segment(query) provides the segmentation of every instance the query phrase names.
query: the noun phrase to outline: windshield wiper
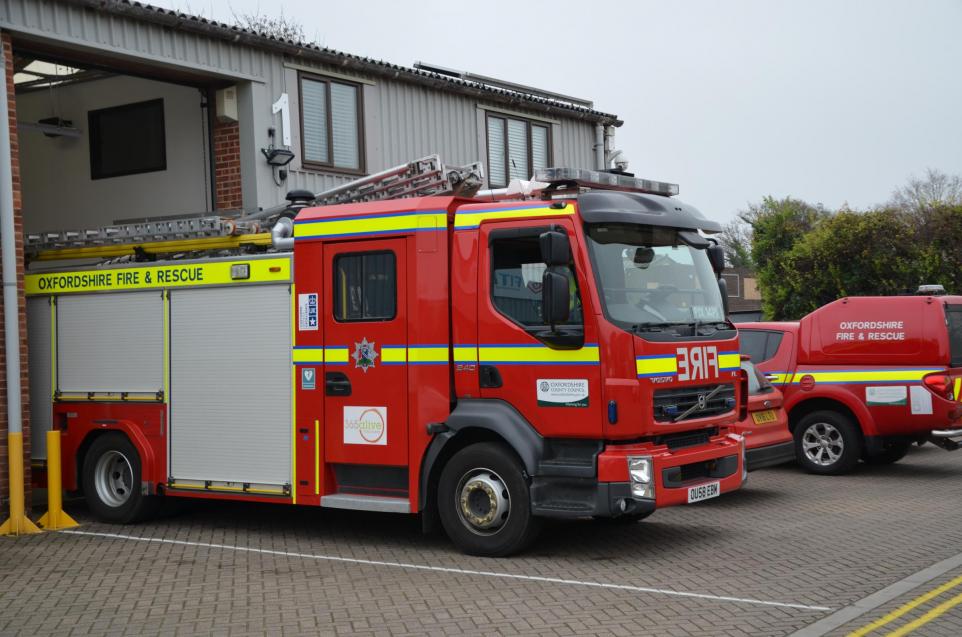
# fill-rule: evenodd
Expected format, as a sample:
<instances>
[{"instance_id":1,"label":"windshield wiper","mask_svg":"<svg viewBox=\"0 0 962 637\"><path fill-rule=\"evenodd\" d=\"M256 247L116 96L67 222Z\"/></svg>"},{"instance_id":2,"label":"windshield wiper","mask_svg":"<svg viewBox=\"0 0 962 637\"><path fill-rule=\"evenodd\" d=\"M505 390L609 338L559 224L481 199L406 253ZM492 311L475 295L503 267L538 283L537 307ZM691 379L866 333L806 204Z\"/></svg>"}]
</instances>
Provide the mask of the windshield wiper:
<instances>
[{"instance_id":1,"label":"windshield wiper","mask_svg":"<svg viewBox=\"0 0 962 637\"><path fill-rule=\"evenodd\" d=\"M675 328L690 325L686 323L672 322L654 322L650 323L636 324L631 327L631 331L638 333L645 332L660 332L665 330L665 328Z\"/></svg>"}]
</instances>

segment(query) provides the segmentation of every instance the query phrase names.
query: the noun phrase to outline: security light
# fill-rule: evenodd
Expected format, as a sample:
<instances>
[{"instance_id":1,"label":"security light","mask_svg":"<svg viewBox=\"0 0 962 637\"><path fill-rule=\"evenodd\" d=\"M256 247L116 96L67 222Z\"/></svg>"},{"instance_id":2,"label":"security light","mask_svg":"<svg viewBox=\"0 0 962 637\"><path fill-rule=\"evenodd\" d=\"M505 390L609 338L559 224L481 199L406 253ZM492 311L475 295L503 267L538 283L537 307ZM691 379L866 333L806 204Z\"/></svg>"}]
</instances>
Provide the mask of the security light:
<instances>
[{"instance_id":1,"label":"security light","mask_svg":"<svg viewBox=\"0 0 962 637\"><path fill-rule=\"evenodd\" d=\"M267 160L268 164L274 167L282 167L287 165L293 160L295 155L292 151L285 149L271 147L264 149L263 147L261 150Z\"/></svg>"}]
</instances>

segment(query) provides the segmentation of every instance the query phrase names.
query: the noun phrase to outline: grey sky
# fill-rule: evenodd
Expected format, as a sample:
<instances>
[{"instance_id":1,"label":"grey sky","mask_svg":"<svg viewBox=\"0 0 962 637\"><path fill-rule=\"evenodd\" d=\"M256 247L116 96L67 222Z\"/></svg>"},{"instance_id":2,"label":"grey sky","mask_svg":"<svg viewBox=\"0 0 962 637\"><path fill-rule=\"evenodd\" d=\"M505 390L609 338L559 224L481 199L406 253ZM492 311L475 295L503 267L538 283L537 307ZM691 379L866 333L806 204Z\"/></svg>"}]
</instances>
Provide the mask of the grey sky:
<instances>
[{"instance_id":1,"label":"grey sky","mask_svg":"<svg viewBox=\"0 0 962 637\"><path fill-rule=\"evenodd\" d=\"M303 23L307 36L329 47L407 65L419 60L592 99L597 109L617 113L625 122L615 138L638 176L681 183L681 198L721 221L765 195L791 195L834 208L846 203L857 209L885 201L895 187L930 167L954 174L962 171L962 0L855 0L624 2L490 0L478 3L425 0L410 3L385 0L333 2L242 0L153 0L158 4L230 22L233 12L283 13Z\"/></svg>"}]
</instances>

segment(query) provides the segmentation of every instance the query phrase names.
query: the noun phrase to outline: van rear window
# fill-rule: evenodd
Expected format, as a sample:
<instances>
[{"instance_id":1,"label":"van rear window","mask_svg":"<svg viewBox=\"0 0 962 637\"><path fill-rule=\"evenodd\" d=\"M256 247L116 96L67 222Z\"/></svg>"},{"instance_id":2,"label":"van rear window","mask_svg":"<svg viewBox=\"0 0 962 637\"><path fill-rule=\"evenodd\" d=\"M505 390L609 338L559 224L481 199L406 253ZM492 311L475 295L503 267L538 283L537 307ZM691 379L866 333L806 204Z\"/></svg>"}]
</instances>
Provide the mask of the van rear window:
<instances>
[{"instance_id":1,"label":"van rear window","mask_svg":"<svg viewBox=\"0 0 962 637\"><path fill-rule=\"evenodd\" d=\"M962 305L945 305L947 325L950 345L950 367L962 367Z\"/></svg>"}]
</instances>

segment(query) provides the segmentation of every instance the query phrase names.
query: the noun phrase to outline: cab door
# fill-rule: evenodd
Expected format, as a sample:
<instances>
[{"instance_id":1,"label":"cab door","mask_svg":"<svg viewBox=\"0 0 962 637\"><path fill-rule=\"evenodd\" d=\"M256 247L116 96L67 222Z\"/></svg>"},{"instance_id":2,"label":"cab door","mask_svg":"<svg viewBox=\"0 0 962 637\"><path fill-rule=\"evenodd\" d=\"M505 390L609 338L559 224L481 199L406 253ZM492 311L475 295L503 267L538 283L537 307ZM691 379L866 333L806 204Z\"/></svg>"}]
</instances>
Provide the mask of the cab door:
<instances>
[{"instance_id":1,"label":"cab door","mask_svg":"<svg viewBox=\"0 0 962 637\"><path fill-rule=\"evenodd\" d=\"M583 304L586 286L585 267L572 224L538 221L486 224L481 227L479 282L478 317L478 351L480 391L482 397L504 400L519 411L544 437L601 437L603 422L600 358L597 330L590 308ZM571 246L572 260L568 266L554 269L564 271L569 280L570 305L568 322L557 327L568 335L584 334L579 344L554 342L544 334L551 329L542 318L542 276L547 267L540 253L539 236L549 230L565 233Z\"/></svg>"},{"instance_id":2,"label":"cab door","mask_svg":"<svg viewBox=\"0 0 962 637\"><path fill-rule=\"evenodd\" d=\"M406 361L407 339L406 238L333 243L325 245L323 262L324 278L330 283L323 310L325 359L323 385L324 395L324 460L336 486L327 492L365 496L407 497L408 414Z\"/></svg>"}]
</instances>

